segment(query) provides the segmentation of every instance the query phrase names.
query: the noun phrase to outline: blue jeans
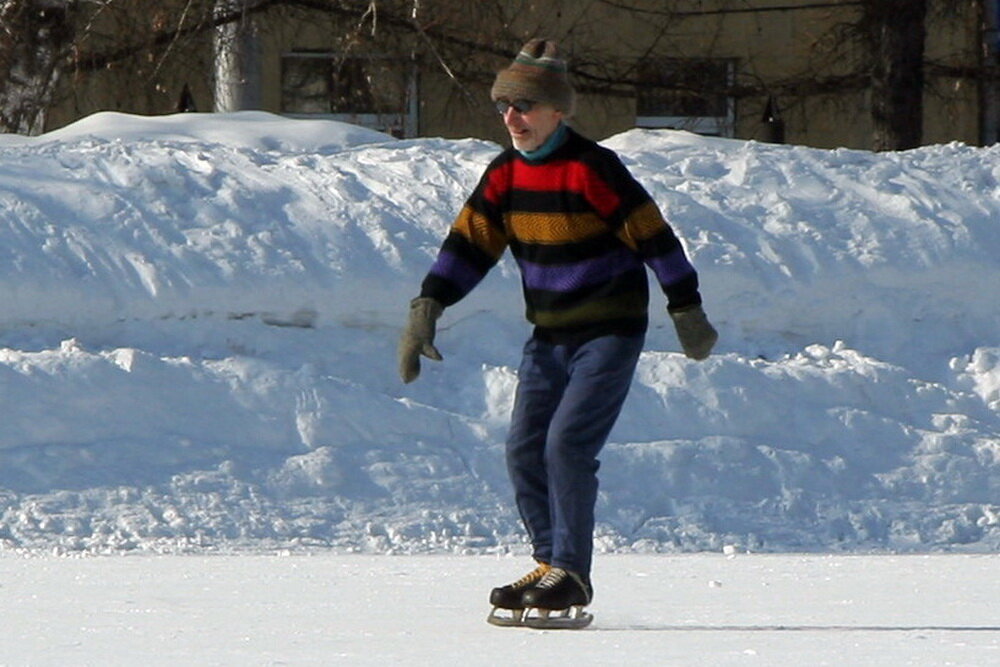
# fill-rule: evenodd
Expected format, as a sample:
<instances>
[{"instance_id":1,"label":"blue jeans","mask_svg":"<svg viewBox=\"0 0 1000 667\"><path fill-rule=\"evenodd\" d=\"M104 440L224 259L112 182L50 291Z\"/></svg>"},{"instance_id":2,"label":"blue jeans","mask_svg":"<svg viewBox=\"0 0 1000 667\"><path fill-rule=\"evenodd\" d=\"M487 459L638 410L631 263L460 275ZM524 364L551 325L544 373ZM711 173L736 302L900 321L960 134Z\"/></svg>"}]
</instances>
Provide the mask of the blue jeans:
<instances>
[{"instance_id":1,"label":"blue jeans","mask_svg":"<svg viewBox=\"0 0 1000 667\"><path fill-rule=\"evenodd\" d=\"M506 448L507 467L514 489L517 506L532 543L534 559L589 576L592 560L594 521L598 484L599 455L627 397L645 335L629 336L606 335L575 345L552 344L533 337L525 345Z\"/></svg>"}]
</instances>

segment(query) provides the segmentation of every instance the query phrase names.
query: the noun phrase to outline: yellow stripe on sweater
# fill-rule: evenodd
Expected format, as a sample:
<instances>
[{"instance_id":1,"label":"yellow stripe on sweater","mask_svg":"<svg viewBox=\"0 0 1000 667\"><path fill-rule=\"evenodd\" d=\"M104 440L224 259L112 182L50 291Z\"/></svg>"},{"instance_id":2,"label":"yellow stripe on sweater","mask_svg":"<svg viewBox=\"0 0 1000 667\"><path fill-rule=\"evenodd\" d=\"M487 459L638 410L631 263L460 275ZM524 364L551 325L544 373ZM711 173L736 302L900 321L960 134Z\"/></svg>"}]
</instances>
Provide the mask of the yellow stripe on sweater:
<instances>
[{"instance_id":1,"label":"yellow stripe on sweater","mask_svg":"<svg viewBox=\"0 0 1000 667\"><path fill-rule=\"evenodd\" d=\"M505 234L492 225L485 216L475 211L470 206L465 206L459 214L453 226L453 230L460 234L494 259L498 259L503 253L508 244Z\"/></svg>"},{"instance_id":2,"label":"yellow stripe on sweater","mask_svg":"<svg viewBox=\"0 0 1000 667\"><path fill-rule=\"evenodd\" d=\"M506 225L512 236L524 243L549 244L569 244L584 241L608 232L609 226L594 213L563 214L565 213L512 212L506 215Z\"/></svg>"},{"instance_id":3,"label":"yellow stripe on sweater","mask_svg":"<svg viewBox=\"0 0 1000 667\"><path fill-rule=\"evenodd\" d=\"M647 240L664 231L666 224L659 210L653 202L649 201L635 209L628 217L618 233L619 238L631 248L636 249L638 242Z\"/></svg>"}]
</instances>

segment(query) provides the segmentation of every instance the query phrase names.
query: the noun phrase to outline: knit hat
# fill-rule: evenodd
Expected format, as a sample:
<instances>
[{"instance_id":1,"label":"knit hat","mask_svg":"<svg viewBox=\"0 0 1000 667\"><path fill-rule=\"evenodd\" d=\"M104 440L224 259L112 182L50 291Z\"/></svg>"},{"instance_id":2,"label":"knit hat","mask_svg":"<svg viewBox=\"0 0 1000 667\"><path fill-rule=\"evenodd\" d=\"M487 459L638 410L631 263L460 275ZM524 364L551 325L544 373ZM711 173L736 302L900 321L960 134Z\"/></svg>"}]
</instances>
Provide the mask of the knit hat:
<instances>
[{"instance_id":1,"label":"knit hat","mask_svg":"<svg viewBox=\"0 0 1000 667\"><path fill-rule=\"evenodd\" d=\"M526 100L550 104L568 117L573 115L575 104L575 92L568 79L566 61L557 56L557 44L551 40L533 39L525 44L510 66L499 72L491 90L491 100L505 99L509 101Z\"/></svg>"}]
</instances>

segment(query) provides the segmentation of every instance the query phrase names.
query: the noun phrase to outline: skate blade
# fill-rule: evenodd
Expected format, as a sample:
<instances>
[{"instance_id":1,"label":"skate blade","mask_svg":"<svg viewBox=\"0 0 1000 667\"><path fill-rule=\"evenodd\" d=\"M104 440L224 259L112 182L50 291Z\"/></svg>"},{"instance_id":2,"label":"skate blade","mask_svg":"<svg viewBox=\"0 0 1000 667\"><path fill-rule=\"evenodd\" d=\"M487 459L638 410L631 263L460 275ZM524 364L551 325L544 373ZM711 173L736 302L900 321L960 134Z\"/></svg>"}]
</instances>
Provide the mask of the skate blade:
<instances>
[{"instance_id":1,"label":"skate blade","mask_svg":"<svg viewBox=\"0 0 1000 667\"><path fill-rule=\"evenodd\" d=\"M486 619L488 623L500 627L523 627L525 610L521 609L506 609L494 607ZM510 612L510 615L505 615L501 612Z\"/></svg>"},{"instance_id":2,"label":"skate blade","mask_svg":"<svg viewBox=\"0 0 1000 667\"><path fill-rule=\"evenodd\" d=\"M526 609L522 623L526 626L535 629L581 629L587 627L593 620L593 615L585 612L583 606L573 606L568 609L558 610L534 609Z\"/></svg>"}]
</instances>

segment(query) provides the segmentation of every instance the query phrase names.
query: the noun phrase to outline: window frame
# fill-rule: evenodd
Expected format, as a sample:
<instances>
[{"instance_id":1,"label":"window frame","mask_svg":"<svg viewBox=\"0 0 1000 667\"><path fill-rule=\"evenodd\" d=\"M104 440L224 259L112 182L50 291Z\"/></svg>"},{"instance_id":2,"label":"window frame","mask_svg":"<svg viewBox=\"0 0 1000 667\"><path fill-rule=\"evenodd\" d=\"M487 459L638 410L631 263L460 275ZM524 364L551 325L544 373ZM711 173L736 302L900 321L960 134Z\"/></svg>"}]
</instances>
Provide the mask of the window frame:
<instances>
[{"instance_id":1,"label":"window frame","mask_svg":"<svg viewBox=\"0 0 1000 667\"><path fill-rule=\"evenodd\" d=\"M709 136L730 137L735 136L736 103L732 95L725 95L723 102L725 110L724 115L697 116L693 115L638 115L643 86L641 80L636 87L636 107L635 126L639 128L684 130ZM725 81L721 82L727 87L734 85L737 66L736 58L683 58L671 57L650 59L639 65L637 71L642 72L642 65L652 62L671 63L676 67L676 63L720 64L725 67Z\"/></svg>"},{"instance_id":2,"label":"window frame","mask_svg":"<svg viewBox=\"0 0 1000 667\"><path fill-rule=\"evenodd\" d=\"M410 138L417 135L419 118L417 67L415 61L389 55L368 53L362 54L331 51L293 50L281 53L281 72L280 76L281 92L280 104L283 115L289 118L334 120L354 124L390 134L399 138ZM336 111L317 112L289 111L286 104L286 63L294 59L310 59L327 61L332 69L336 62L349 60L370 61L386 61L399 63L403 84L403 98L401 106L397 111L380 112L358 111ZM328 78L327 86L332 82Z\"/></svg>"}]
</instances>

